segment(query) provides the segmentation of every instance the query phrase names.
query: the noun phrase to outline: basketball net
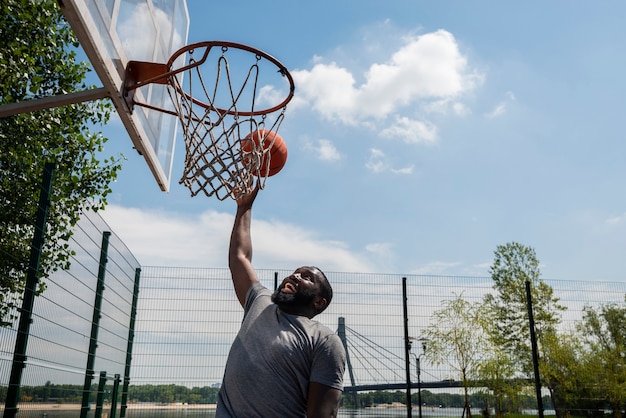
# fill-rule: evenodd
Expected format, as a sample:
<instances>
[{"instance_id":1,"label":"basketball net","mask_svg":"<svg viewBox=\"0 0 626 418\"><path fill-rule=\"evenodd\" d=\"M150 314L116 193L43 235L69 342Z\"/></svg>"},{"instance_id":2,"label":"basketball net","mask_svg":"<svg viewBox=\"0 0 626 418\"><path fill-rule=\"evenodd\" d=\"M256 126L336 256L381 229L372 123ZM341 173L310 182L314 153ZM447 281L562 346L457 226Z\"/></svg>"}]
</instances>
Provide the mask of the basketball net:
<instances>
[{"instance_id":1,"label":"basketball net","mask_svg":"<svg viewBox=\"0 0 626 418\"><path fill-rule=\"evenodd\" d=\"M168 92L173 104L173 110L155 109L177 116L182 126L186 151L183 175L179 182L188 188L193 197L203 192L207 197L216 196L220 201L230 197L234 199L252 192L258 186L264 189L269 170L269 160L265 170L261 170L263 160L270 158L269 152L277 135L268 135L269 131L277 134L285 115L286 106L293 96L294 87L293 80L285 67L274 58L259 50L248 46L226 42L203 42L182 48L171 57L167 65L150 63L130 62L126 74L134 73L134 77L126 83L126 91L130 93L132 105L151 106L137 102L132 91L148 83L168 84ZM268 72L271 77L282 79L286 78L290 85L289 95L279 104L268 108L261 108L258 103L267 99L273 91L267 80ZM257 143L248 140L244 148L241 140L253 132L264 129L266 133ZM273 67L269 72L267 66Z\"/></svg>"}]
</instances>

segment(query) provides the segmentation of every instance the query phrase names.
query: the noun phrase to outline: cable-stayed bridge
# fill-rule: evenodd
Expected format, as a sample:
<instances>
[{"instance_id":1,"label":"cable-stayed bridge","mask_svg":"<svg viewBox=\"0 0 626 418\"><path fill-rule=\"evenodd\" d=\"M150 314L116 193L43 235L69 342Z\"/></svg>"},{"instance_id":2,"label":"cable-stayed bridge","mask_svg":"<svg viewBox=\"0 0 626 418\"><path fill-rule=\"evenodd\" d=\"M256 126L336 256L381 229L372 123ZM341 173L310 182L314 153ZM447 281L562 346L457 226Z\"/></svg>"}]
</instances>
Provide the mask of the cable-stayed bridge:
<instances>
[{"instance_id":1,"label":"cable-stayed bridge","mask_svg":"<svg viewBox=\"0 0 626 418\"><path fill-rule=\"evenodd\" d=\"M363 391L384 390L397 390L418 387L417 368L413 372L409 382L407 382L406 367L403 348L399 346L394 349L387 348L346 325L344 317L339 318L337 333L343 343L347 358L347 369L349 377L349 382L344 382L344 389L346 393ZM461 382L448 379L444 380L438 379L430 373L421 370L421 374L426 374L426 380L418 383L423 388L446 388L461 387ZM413 368L417 365L412 359Z\"/></svg>"}]
</instances>

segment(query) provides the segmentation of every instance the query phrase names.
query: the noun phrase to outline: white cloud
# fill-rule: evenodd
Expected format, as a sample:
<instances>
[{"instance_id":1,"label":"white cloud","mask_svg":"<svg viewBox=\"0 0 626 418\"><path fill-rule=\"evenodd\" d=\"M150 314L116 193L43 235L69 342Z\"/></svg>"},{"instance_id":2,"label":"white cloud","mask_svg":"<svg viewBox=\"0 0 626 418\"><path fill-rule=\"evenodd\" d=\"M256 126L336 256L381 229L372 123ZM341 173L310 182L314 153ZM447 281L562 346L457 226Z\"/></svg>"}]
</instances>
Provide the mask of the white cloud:
<instances>
[{"instance_id":1,"label":"white cloud","mask_svg":"<svg viewBox=\"0 0 626 418\"><path fill-rule=\"evenodd\" d=\"M263 107L268 108L272 107L282 102L287 96L286 92L277 88L272 85L266 85L259 88L258 96L256 100L256 104Z\"/></svg>"},{"instance_id":2,"label":"white cloud","mask_svg":"<svg viewBox=\"0 0 626 418\"><path fill-rule=\"evenodd\" d=\"M350 70L342 67L335 62L330 63L316 62L310 70L300 70L291 72L298 86L298 94L326 119L338 121L347 124L356 124L373 118L381 120L388 117L402 108L417 103L427 106L430 102L458 97L475 87L481 79L480 75L471 73L468 69L467 60L461 53L452 34L443 30L407 38L406 42L383 63L373 63L363 75L364 83L357 85L356 78Z\"/></svg>"},{"instance_id":3,"label":"white cloud","mask_svg":"<svg viewBox=\"0 0 626 418\"><path fill-rule=\"evenodd\" d=\"M368 244L366 247L366 251L375 255L379 256L383 256L387 257L391 255L391 252L392 244L388 243L371 243L373 244Z\"/></svg>"},{"instance_id":4,"label":"white cloud","mask_svg":"<svg viewBox=\"0 0 626 418\"><path fill-rule=\"evenodd\" d=\"M381 113L386 114L392 111L399 105L406 105L420 98L454 97L465 90L468 86L464 76L467 64L465 59L460 53L454 37L448 32L441 30L409 39L407 44L394 53L388 63L372 65L366 75L367 80L362 89L362 95L365 103L372 103L373 107L378 108L375 114Z\"/></svg>"},{"instance_id":5,"label":"white cloud","mask_svg":"<svg viewBox=\"0 0 626 418\"><path fill-rule=\"evenodd\" d=\"M316 145L311 144L307 144L306 148L314 152L320 160L327 161L336 161L341 159L341 155L337 149L331 141L324 139L318 140Z\"/></svg>"},{"instance_id":6,"label":"white cloud","mask_svg":"<svg viewBox=\"0 0 626 418\"><path fill-rule=\"evenodd\" d=\"M457 262L446 262L438 261L436 262L431 262L417 269L412 272L413 274L422 275L440 275L448 273L452 269L459 266L461 264Z\"/></svg>"},{"instance_id":7,"label":"white cloud","mask_svg":"<svg viewBox=\"0 0 626 418\"><path fill-rule=\"evenodd\" d=\"M480 263L463 267L462 275L481 277L489 277L489 270L493 262L483 262L485 263Z\"/></svg>"},{"instance_id":8,"label":"white cloud","mask_svg":"<svg viewBox=\"0 0 626 418\"><path fill-rule=\"evenodd\" d=\"M464 103L450 98L446 98L439 100L434 100L430 102L423 105L423 110L427 113L432 113L444 115L451 114L459 116L466 116L472 113L471 109Z\"/></svg>"},{"instance_id":9,"label":"white cloud","mask_svg":"<svg viewBox=\"0 0 626 418\"><path fill-rule=\"evenodd\" d=\"M394 251L394 243L384 242L382 243L371 243L365 246L365 250L368 258L375 261L377 265L377 271L381 272L388 271L392 271L397 257Z\"/></svg>"},{"instance_id":10,"label":"white cloud","mask_svg":"<svg viewBox=\"0 0 626 418\"><path fill-rule=\"evenodd\" d=\"M503 115L507 112L508 104L516 100L515 95L509 91L505 93L506 99L497 104L491 111L485 114L486 119L493 119Z\"/></svg>"},{"instance_id":11,"label":"white cloud","mask_svg":"<svg viewBox=\"0 0 626 418\"><path fill-rule=\"evenodd\" d=\"M501 102L492 110L485 115L488 119L493 119L498 117L501 116L506 113L506 109L507 107L505 102Z\"/></svg>"},{"instance_id":12,"label":"white cloud","mask_svg":"<svg viewBox=\"0 0 626 418\"><path fill-rule=\"evenodd\" d=\"M395 174L401 174L405 175L412 174L414 169L414 166L412 165L409 166L397 169L391 169L391 173L392 172Z\"/></svg>"},{"instance_id":13,"label":"white cloud","mask_svg":"<svg viewBox=\"0 0 626 418\"><path fill-rule=\"evenodd\" d=\"M391 139L399 139L407 143L434 143L437 139L437 127L431 123L417 120L413 120L407 117L396 117L395 123L387 128L383 129L380 133L380 137Z\"/></svg>"},{"instance_id":14,"label":"white cloud","mask_svg":"<svg viewBox=\"0 0 626 418\"><path fill-rule=\"evenodd\" d=\"M355 80L351 73L346 68L341 68L334 63L328 64L318 63L310 70L293 71L292 74L298 87L298 96L307 102L312 103L313 109L320 113L324 117L330 120L339 120L345 123L349 124L353 123L353 115L358 91L354 88Z\"/></svg>"},{"instance_id":15,"label":"white cloud","mask_svg":"<svg viewBox=\"0 0 626 418\"><path fill-rule=\"evenodd\" d=\"M455 114L459 116L466 116L470 114L471 114L471 109L467 106L464 104L460 102L456 102L452 104L452 109L454 113Z\"/></svg>"},{"instance_id":16,"label":"white cloud","mask_svg":"<svg viewBox=\"0 0 626 418\"><path fill-rule=\"evenodd\" d=\"M110 204L101 214L115 233L120 237L143 266L223 267L227 265L227 251L233 219L233 214L214 211L208 211L198 215L188 215L161 211L122 207ZM329 271L372 271L376 270L367 257L351 251L345 243L321 239L312 231L282 222L254 219L251 232L254 246L254 264L256 268L283 268L289 265L296 267L303 264L312 264Z\"/></svg>"},{"instance_id":17,"label":"white cloud","mask_svg":"<svg viewBox=\"0 0 626 418\"><path fill-rule=\"evenodd\" d=\"M401 168L396 168L392 167L387 156L381 149L371 148L369 157L365 164L366 168L375 173L380 173L388 171L394 174L412 174L414 167L413 165Z\"/></svg>"},{"instance_id":18,"label":"white cloud","mask_svg":"<svg viewBox=\"0 0 626 418\"><path fill-rule=\"evenodd\" d=\"M606 218L606 223L610 225L621 225L626 223L626 212L623 214L611 217L607 219Z\"/></svg>"},{"instance_id":19,"label":"white cloud","mask_svg":"<svg viewBox=\"0 0 626 418\"><path fill-rule=\"evenodd\" d=\"M191 218L178 213L172 213L155 210L150 211L136 208L127 208L115 205L109 203L102 215L112 229L124 242L142 265L193 266L218 267L226 265L227 261L227 253L226 248L232 223L232 216L223 213L213 212L206 212Z\"/></svg>"},{"instance_id":20,"label":"white cloud","mask_svg":"<svg viewBox=\"0 0 626 418\"><path fill-rule=\"evenodd\" d=\"M378 149L372 148L370 151L370 155L365 165L368 169L375 173L379 173L384 171L388 168L388 164L384 152Z\"/></svg>"}]
</instances>

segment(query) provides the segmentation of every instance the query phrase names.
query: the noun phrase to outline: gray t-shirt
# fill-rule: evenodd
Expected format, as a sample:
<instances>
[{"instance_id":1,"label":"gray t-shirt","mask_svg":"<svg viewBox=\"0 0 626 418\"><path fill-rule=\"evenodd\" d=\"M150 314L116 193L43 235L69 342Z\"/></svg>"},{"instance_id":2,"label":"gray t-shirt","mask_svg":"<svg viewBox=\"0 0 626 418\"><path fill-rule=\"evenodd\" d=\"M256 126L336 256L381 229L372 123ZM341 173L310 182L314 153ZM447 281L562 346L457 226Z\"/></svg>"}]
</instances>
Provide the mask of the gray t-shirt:
<instances>
[{"instance_id":1,"label":"gray t-shirt","mask_svg":"<svg viewBox=\"0 0 626 418\"><path fill-rule=\"evenodd\" d=\"M271 291L257 283L248 292L244 308L244 316L241 328L230 350L218 401L216 418L293 417L306 417L308 382L317 382L343 391L342 384L346 358L344 348L338 336L325 326L304 316L291 315L283 312L271 301Z\"/></svg>"}]
</instances>

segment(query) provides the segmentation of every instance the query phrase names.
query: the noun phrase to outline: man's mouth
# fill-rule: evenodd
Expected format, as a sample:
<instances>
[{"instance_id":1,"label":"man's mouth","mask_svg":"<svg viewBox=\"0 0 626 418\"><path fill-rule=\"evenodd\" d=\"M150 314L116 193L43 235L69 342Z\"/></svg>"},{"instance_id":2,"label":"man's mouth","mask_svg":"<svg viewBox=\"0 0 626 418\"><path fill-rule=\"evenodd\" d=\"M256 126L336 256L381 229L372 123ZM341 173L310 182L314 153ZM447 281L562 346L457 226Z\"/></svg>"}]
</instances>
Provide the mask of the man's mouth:
<instances>
[{"instance_id":1,"label":"man's mouth","mask_svg":"<svg viewBox=\"0 0 626 418\"><path fill-rule=\"evenodd\" d=\"M297 288L293 283L289 282L287 282L283 287L282 292L290 294L296 293L297 292Z\"/></svg>"}]
</instances>

